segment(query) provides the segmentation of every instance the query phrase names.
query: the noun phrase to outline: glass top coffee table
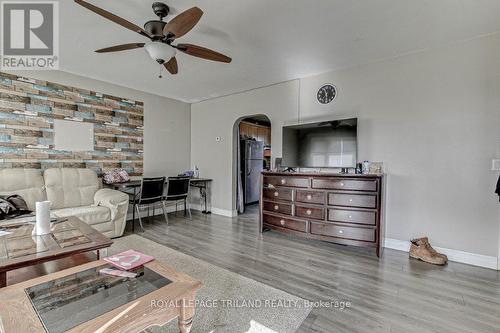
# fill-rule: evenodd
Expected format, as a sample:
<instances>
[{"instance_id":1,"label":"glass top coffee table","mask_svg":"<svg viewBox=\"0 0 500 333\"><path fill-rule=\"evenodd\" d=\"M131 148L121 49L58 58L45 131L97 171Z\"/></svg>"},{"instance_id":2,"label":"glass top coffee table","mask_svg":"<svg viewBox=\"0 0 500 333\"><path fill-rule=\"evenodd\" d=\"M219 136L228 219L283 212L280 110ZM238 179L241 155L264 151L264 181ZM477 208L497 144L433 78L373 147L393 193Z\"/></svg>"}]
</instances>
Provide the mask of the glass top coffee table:
<instances>
[{"instance_id":1,"label":"glass top coffee table","mask_svg":"<svg viewBox=\"0 0 500 333\"><path fill-rule=\"evenodd\" d=\"M133 271L138 275L134 278L116 277L100 273L100 269L112 267L103 260L99 260L6 287L0 290L0 298L2 302L0 309L0 332L43 332L50 333L73 332L140 332L152 326L162 326L177 317L180 333L190 332L195 309L195 294L202 284L183 273L155 260Z\"/></svg>"},{"instance_id":2,"label":"glass top coffee table","mask_svg":"<svg viewBox=\"0 0 500 333\"><path fill-rule=\"evenodd\" d=\"M32 231L34 227L34 223L30 222L2 222L0 225L0 288L5 287L7 283L7 272L17 269L67 257L82 253L93 251L97 251L99 258L100 252L111 246L112 241L107 237L76 217L72 217L54 222L51 226L51 233L46 235L38 236L32 236Z\"/></svg>"},{"instance_id":3,"label":"glass top coffee table","mask_svg":"<svg viewBox=\"0 0 500 333\"><path fill-rule=\"evenodd\" d=\"M76 273L31 287L27 288L26 292L41 322L49 333L62 333L72 328L139 298L165 286L172 282L148 268L143 267L133 271L139 275L132 279L123 278L100 274L99 270L104 267L112 269L112 265L105 265Z\"/></svg>"}]
</instances>

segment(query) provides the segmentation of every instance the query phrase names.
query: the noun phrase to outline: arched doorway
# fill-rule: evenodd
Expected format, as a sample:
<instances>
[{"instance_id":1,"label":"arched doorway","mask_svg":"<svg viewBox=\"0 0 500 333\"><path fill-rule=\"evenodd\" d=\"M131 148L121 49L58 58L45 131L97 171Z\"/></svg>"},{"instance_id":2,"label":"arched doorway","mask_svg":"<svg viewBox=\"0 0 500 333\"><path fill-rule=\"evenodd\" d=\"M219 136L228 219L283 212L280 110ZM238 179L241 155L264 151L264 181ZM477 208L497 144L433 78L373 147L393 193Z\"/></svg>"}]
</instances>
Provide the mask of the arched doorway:
<instances>
[{"instance_id":1,"label":"arched doorway","mask_svg":"<svg viewBox=\"0 0 500 333\"><path fill-rule=\"evenodd\" d=\"M265 115L254 115L252 116L242 117L235 122L233 133L233 170L234 206L239 215L247 210L256 211L259 203L260 195L260 175L262 171L271 169L271 120Z\"/></svg>"}]
</instances>

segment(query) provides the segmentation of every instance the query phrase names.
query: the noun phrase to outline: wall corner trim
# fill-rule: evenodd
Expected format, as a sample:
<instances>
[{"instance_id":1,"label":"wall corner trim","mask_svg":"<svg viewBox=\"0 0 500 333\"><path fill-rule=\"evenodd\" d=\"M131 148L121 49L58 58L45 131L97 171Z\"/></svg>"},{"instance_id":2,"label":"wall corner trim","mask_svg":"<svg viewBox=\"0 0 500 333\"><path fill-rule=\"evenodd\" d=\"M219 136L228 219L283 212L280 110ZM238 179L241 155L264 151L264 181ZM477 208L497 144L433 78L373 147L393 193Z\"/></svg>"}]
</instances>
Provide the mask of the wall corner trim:
<instances>
[{"instance_id":1,"label":"wall corner trim","mask_svg":"<svg viewBox=\"0 0 500 333\"><path fill-rule=\"evenodd\" d=\"M496 270L500 270L500 257L489 256L456 250L438 247L435 247L436 250L448 256L449 260L452 261L467 264L491 269ZM384 242L384 247L405 252L409 252L410 242L401 240L386 238Z\"/></svg>"},{"instance_id":2,"label":"wall corner trim","mask_svg":"<svg viewBox=\"0 0 500 333\"><path fill-rule=\"evenodd\" d=\"M236 210L229 210L217 208L213 207L211 211L212 211L213 214L228 217L235 217L238 215Z\"/></svg>"}]
</instances>

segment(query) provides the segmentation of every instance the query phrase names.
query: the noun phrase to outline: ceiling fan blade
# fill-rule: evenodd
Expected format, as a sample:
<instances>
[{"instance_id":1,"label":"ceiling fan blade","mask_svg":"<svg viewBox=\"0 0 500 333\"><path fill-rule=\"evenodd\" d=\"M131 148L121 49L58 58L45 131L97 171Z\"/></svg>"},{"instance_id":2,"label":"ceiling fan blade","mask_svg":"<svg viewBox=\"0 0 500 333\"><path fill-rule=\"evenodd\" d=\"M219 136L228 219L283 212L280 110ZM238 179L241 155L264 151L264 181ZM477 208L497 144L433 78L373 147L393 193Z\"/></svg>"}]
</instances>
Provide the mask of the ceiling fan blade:
<instances>
[{"instance_id":1,"label":"ceiling fan blade","mask_svg":"<svg viewBox=\"0 0 500 333\"><path fill-rule=\"evenodd\" d=\"M168 22L164 28L164 34L166 37L169 33L175 37L173 38L179 38L183 36L187 33L196 25L203 15L203 11L198 7L194 7L183 12Z\"/></svg>"},{"instance_id":2,"label":"ceiling fan blade","mask_svg":"<svg viewBox=\"0 0 500 333\"><path fill-rule=\"evenodd\" d=\"M95 51L95 52L100 53L114 52L128 50L139 48L141 48L145 46L145 43L131 43L129 44L124 44L106 48L100 49Z\"/></svg>"},{"instance_id":3,"label":"ceiling fan blade","mask_svg":"<svg viewBox=\"0 0 500 333\"><path fill-rule=\"evenodd\" d=\"M172 57L169 62L164 63L165 68L172 74L174 75L178 73L178 65L177 61L175 57Z\"/></svg>"},{"instance_id":4,"label":"ceiling fan blade","mask_svg":"<svg viewBox=\"0 0 500 333\"><path fill-rule=\"evenodd\" d=\"M227 56L212 50L199 46L191 44L180 44L176 46L179 50L187 54L197 57L209 60L227 63L229 63L233 60Z\"/></svg>"},{"instance_id":5,"label":"ceiling fan blade","mask_svg":"<svg viewBox=\"0 0 500 333\"><path fill-rule=\"evenodd\" d=\"M118 16L107 11L82 0L73 0L78 4L109 20L110 20L128 29L136 32L148 38L152 38L152 36L146 31L140 27Z\"/></svg>"}]
</instances>

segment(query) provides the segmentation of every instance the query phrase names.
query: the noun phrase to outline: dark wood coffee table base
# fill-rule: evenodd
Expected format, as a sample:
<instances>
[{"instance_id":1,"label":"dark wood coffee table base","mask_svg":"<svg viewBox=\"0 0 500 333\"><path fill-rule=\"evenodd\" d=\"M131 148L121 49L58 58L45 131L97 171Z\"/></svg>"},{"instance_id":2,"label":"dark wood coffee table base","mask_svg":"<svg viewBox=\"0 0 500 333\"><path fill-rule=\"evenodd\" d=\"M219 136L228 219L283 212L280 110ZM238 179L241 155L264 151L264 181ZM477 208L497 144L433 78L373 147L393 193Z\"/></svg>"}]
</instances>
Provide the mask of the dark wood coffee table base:
<instances>
[{"instance_id":1,"label":"dark wood coffee table base","mask_svg":"<svg viewBox=\"0 0 500 333\"><path fill-rule=\"evenodd\" d=\"M7 284L7 272L0 272L0 288L5 287Z\"/></svg>"},{"instance_id":2,"label":"dark wood coffee table base","mask_svg":"<svg viewBox=\"0 0 500 333\"><path fill-rule=\"evenodd\" d=\"M13 285L25 281L60 271L94 261L98 260L97 255L92 252L79 254L68 257L40 264L9 271L6 279L7 285Z\"/></svg>"},{"instance_id":3,"label":"dark wood coffee table base","mask_svg":"<svg viewBox=\"0 0 500 333\"><path fill-rule=\"evenodd\" d=\"M12 285L24 281L59 271L80 265L86 263L98 260L107 255L99 253L106 252L107 249L97 250L95 254L92 252L78 254L63 258L49 261L31 266L24 267L14 270L9 271L7 276L7 271L3 272L0 272L0 288L6 287L8 285Z\"/></svg>"}]
</instances>

